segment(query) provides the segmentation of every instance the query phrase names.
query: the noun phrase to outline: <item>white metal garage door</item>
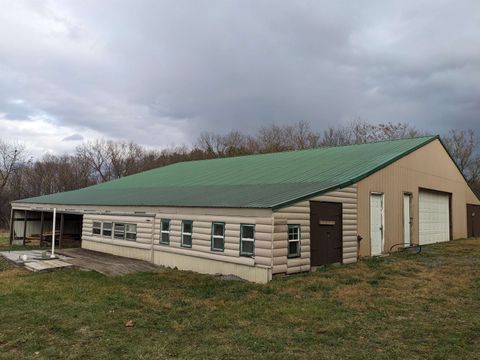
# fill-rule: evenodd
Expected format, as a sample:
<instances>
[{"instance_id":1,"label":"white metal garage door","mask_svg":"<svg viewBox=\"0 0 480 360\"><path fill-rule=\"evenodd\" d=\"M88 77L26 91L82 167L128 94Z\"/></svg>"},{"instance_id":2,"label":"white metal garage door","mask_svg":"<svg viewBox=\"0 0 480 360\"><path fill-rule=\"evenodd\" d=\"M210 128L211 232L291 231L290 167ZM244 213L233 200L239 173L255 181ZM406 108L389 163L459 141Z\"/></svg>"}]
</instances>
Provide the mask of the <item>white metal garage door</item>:
<instances>
[{"instance_id":1,"label":"white metal garage door","mask_svg":"<svg viewBox=\"0 0 480 360\"><path fill-rule=\"evenodd\" d=\"M419 196L419 240L420 244L428 244L446 241L450 240L450 227L449 204L449 195L447 194L424 191L420 191Z\"/></svg>"}]
</instances>

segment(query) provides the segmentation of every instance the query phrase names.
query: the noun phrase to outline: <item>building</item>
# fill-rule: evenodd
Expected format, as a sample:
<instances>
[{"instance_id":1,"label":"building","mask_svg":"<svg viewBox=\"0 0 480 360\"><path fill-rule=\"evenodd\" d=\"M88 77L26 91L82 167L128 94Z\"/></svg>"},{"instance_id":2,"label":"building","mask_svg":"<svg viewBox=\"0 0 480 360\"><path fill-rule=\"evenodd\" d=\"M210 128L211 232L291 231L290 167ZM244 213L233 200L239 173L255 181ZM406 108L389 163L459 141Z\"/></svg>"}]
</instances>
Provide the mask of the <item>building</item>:
<instances>
[{"instance_id":1,"label":"building","mask_svg":"<svg viewBox=\"0 0 480 360\"><path fill-rule=\"evenodd\" d=\"M467 208L480 211L480 203L438 137L422 137L355 145L178 163L83 189L15 201L12 205L12 242L40 234L41 241L52 232L52 209L57 208L60 243L66 236L80 242L83 248L149 261L156 264L204 273L234 274L247 280L266 283L275 275L309 271L316 266L332 263L353 263L360 256L380 255L411 244L428 244L468 236Z\"/></svg>"}]
</instances>

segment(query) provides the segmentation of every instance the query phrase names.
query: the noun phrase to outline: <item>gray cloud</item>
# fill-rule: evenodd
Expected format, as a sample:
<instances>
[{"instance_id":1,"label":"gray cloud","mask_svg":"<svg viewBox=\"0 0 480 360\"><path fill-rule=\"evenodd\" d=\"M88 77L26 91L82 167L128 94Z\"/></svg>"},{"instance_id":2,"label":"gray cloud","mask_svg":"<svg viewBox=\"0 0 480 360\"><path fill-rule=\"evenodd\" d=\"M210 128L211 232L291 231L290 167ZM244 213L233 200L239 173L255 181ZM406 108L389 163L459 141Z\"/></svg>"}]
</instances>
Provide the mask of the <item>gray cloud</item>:
<instances>
[{"instance_id":1,"label":"gray cloud","mask_svg":"<svg viewBox=\"0 0 480 360\"><path fill-rule=\"evenodd\" d=\"M78 134L73 134L68 136L67 136L62 139L62 141L80 141L84 140L84 137L82 135Z\"/></svg>"},{"instance_id":2,"label":"gray cloud","mask_svg":"<svg viewBox=\"0 0 480 360\"><path fill-rule=\"evenodd\" d=\"M192 142L201 130L224 132L233 129L253 131L265 124L309 120L316 129L345 122L360 116L373 122L404 121L433 132L442 132L451 127L479 128L480 82L480 5L479 1L404 1L396 4L379 1L358 2L288 1L128 1L91 1L11 2L6 4L0 16L0 118L25 122L38 118L63 129L61 140L68 133L133 140L140 143L157 146Z\"/></svg>"}]
</instances>

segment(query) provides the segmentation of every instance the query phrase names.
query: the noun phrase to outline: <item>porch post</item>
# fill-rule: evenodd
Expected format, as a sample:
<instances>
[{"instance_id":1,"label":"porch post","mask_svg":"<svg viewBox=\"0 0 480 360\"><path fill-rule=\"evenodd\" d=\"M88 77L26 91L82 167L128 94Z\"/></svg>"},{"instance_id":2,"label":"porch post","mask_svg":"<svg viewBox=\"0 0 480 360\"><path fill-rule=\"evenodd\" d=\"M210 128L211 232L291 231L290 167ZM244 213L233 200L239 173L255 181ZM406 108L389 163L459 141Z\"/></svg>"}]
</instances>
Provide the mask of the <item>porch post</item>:
<instances>
[{"instance_id":1,"label":"porch post","mask_svg":"<svg viewBox=\"0 0 480 360\"><path fill-rule=\"evenodd\" d=\"M44 227L44 213L43 210L41 213L41 217L40 222L41 220L40 229L40 247L43 243L43 239L44 241L43 237Z\"/></svg>"},{"instance_id":2,"label":"porch post","mask_svg":"<svg viewBox=\"0 0 480 360\"><path fill-rule=\"evenodd\" d=\"M23 246L25 246L26 238L27 219L27 210L25 210L24 213L24 224L23 241Z\"/></svg>"},{"instance_id":3,"label":"porch post","mask_svg":"<svg viewBox=\"0 0 480 360\"><path fill-rule=\"evenodd\" d=\"M10 234L9 238L10 244L11 246L13 242L14 230L14 217L15 213L12 206L11 208L10 225Z\"/></svg>"},{"instance_id":4,"label":"porch post","mask_svg":"<svg viewBox=\"0 0 480 360\"><path fill-rule=\"evenodd\" d=\"M56 208L53 208L53 213L52 230L52 234L51 249L51 253L50 257L53 258L55 258L55 252L54 254L55 246L55 240L56 222Z\"/></svg>"}]
</instances>

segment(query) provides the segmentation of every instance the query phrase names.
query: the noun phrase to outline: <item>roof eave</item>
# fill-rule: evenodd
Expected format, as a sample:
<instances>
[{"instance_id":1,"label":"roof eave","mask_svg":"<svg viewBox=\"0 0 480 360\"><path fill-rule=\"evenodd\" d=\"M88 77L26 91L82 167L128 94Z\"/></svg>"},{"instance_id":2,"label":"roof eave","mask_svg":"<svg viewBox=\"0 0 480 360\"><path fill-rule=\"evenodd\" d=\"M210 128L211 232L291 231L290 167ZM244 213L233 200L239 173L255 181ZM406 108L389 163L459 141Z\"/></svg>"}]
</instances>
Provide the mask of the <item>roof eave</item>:
<instances>
[{"instance_id":1,"label":"roof eave","mask_svg":"<svg viewBox=\"0 0 480 360\"><path fill-rule=\"evenodd\" d=\"M298 198L292 199L272 206L272 210L275 211L301 201L303 201L313 197L319 196L328 192L338 189L344 188L352 185L368 177L373 174L397 161L406 156L414 152L432 142L438 140L441 142L439 134L426 140L422 143L412 148L369 171L366 172L356 177L342 183L338 185L333 186L329 188L323 189Z\"/></svg>"}]
</instances>

